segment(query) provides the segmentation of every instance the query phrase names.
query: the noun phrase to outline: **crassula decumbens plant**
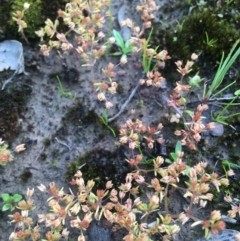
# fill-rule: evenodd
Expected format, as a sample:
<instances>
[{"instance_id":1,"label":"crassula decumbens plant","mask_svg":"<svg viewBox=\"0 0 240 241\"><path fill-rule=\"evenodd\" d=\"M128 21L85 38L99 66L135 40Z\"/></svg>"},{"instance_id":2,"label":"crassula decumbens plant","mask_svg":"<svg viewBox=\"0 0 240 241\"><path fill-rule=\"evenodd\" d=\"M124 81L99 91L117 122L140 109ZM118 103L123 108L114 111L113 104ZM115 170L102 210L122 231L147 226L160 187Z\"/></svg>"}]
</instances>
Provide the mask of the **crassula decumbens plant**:
<instances>
[{"instance_id":1,"label":"crassula decumbens plant","mask_svg":"<svg viewBox=\"0 0 240 241\"><path fill-rule=\"evenodd\" d=\"M4 166L8 163L12 161L13 161L14 157L13 155L13 151L10 150L7 144L4 144L4 142L1 137L0 140L0 166ZM25 144L21 144L17 146L16 145L15 152L19 153L25 150Z\"/></svg>"},{"instance_id":2,"label":"crassula decumbens plant","mask_svg":"<svg viewBox=\"0 0 240 241\"><path fill-rule=\"evenodd\" d=\"M146 126L139 120L134 121L128 120L120 129L119 144L127 144L132 154L132 158L126 160L132 168L132 171L126 175L125 182L118 186L114 186L111 180L106 182L105 188L99 190L93 180L84 180L84 173L78 170L71 182L71 185L76 186L78 191L74 192L70 188L70 193L65 191L61 188L56 187L54 182L50 183L48 188L42 184L37 188L50 196L47 200L50 212L46 213L38 214L38 224L31 216L31 212L35 210L33 195L35 189L28 189L26 199L19 202L16 206L19 211L12 213L9 217L11 221L15 226L15 230L10 234L10 240L34 240L54 241L71 236L71 231L74 229L78 230L78 240L85 240L85 232L93 220L97 220L106 219L112 226L112 230L126 229L128 234L124 238L124 240L134 241L135 240L150 240L155 234L160 234L164 240L171 240L173 236L181 230L179 223L192 222L192 226L201 225L205 232L205 236L209 237L213 234L217 233L225 228L225 224L221 219L221 213L217 210L212 211L205 220L201 220L195 215L193 207L204 208L208 202L212 201L213 197L212 191L215 189L219 190L220 186L229 186L229 181L227 177L233 175L233 171L229 170L226 175L219 177L217 173L213 172L209 173L206 171L207 163L202 161L193 167L186 166L183 158L184 154L179 143L177 144L174 155L171 152L174 161L170 164L166 164L164 158L160 156L152 160L152 168L144 169L142 163L144 156L134 151L140 146L140 142L144 141L149 149L153 148L152 142L157 141L162 144L162 138L155 139L155 135L159 133L163 127L161 123L155 128ZM178 214L172 214L168 207L169 193L173 194L178 188L183 193L183 197L187 199L190 205L184 211ZM230 217L236 216L240 209L233 204L233 208L229 212ZM43 237L40 226L48 228ZM231 203L231 197L227 196L225 200ZM146 190L144 194L140 193L139 189Z\"/></svg>"},{"instance_id":3,"label":"crassula decumbens plant","mask_svg":"<svg viewBox=\"0 0 240 241\"><path fill-rule=\"evenodd\" d=\"M59 9L58 16L55 20L49 19L45 20L45 26L35 32L41 39L40 50L43 55L48 56L53 49L59 50L62 54L67 54L71 51L76 51L80 56L82 61L84 62L82 66L87 66L91 69L90 78L98 93L97 99L105 103L106 108L110 109L113 105L107 93L115 94L118 85L115 78L119 65L111 62L107 63L102 69L102 73L104 77L100 82L96 81L93 67L100 58L108 54L109 47L113 44L119 44L119 38L115 37L111 28L107 33L105 27L114 20L111 11L111 1L107 0L95 1L90 2L82 0L68 2L64 10ZM158 9L157 4L152 0L140 2L136 9L141 17L142 21L141 27L135 25L131 19L126 19L118 23L123 27L125 26L131 29L132 34L127 42L132 47L126 52L139 58L143 57L145 64L149 66L147 71L148 79L146 82L147 86L153 85L160 87L165 78L161 76L161 74L157 68L149 69L153 59L155 67L163 67L165 60L170 58L166 50L160 51L151 49L148 45L149 39L147 41L143 36L144 31L152 26L151 22L154 17L153 13ZM26 10L26 5L30 9L31 5L25 3L22 11L17 11L13 17L16 22L19 26L19 29L26 41L28 40L23 31L27 26L27 19L23 21L23 14ZM64 33L59 26L60 21L66 26L67 30ZM124 54L120 61L120 65L127 63L127 59ZM145 83L145 80L141 79L141 84Z\"/></svg>"},{"instance_id":4,"label":"crassula decumbens plant","mask_svg":"<svg viewBox=\"0 0 240 241\"><path fill-rule=\"evenodd\" d=\"M78 170L71 182L71 185L76 186L78 191L75 194L70 188L70 193L65 191L61 188L56 187L54 182L50 183L48 188L42 184L37 188L41 191L49 195L47 202L49 209L49 213L38 214L38 223L44 223L48 230L45 234L44 240L52 241L59 240L63 237L66 238L70 235L72 229L77 229L79 234L78 240L85 240L85 232L92 220L97 220L106 219L111 225L113 230L126 229L128 234L124 238L124 240L150 240L156 234L161 234L164 240L171 240L172 236L176 234L180 231L180 223L192 222L192 226L201 225L205 232L205 236L209 237L213 234L217 233L225 228L225 224L221 219L221 213L217 210L213 210L205 220L199 219L193 211L193 207L204 208L208 202L212 202L213 196L212 191L220 187L229 185L228 179L224 176L219 177L216 172L206 173L207 162L201 162L186 171L187 167L183 158L185 153L181 152L176 152L177 157L174 162L167 166L163 157L159 156L152 161L152 168L147 170L143 169L141 163L143 155L135 155L132 159L126 160L131 166L133 171L127 174L124 183L117 187L113 185L111 180L106 182L105 188L99 190L93 180L84 180L84 173ZM13 231L9 240L29 240L30 236L34 240L41 240L40 229L39 225L31 218L30 211L34 210L33 189L28 189L27 194L27 200L19 202L17 208L21 210L9 215L11 222L16 225L18 231ZM183 193L183 197L188 200L189 205L184 212L172 215L168 207L169 192L173 192L179 189ZM230 216L236 215L237 212L229 211ZM145 194L140 194L139 189L145 190ZM146 175L151 176L151 179L146 179ZM230 201L230 196L225 199ZM228 174L232 175L232 169ZM185 179L184 183L180 180Z\"/></svg>"}]
</instances>

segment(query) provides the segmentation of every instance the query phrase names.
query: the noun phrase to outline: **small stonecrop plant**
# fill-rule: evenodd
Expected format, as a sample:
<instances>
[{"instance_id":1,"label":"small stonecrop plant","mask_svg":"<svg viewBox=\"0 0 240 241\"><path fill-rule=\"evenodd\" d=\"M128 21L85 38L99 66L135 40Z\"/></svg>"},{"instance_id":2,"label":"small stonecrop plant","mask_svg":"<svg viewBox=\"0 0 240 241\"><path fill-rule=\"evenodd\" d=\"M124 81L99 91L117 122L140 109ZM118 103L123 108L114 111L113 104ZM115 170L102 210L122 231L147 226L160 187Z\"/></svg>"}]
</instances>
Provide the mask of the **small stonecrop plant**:
<instances>
[{"instance_id":1,"label":"small stonecrop plant","mask_svg":"<svg viewBox=\"0 0 240 241\"><path fill-rule=\"evenodd\" d=\"M5 166L7 163L12 161L13 160L13 156L11 152L8 148L8 145L4 144L4 140L3 142L1 138L0 141L0 164L1 166Z\"/></svg>"},{"instance_id":2,"label":"small stonecrop plant","mask_svg":"<svg viewBox=\"0 0 240 241\"><path fill-rule=\"evenodd\" d=\"M181 144L184 145L188 146L191 150L196 150L196 143L200 141L201 139L201 133L210 129L214 128L214 123L212 122L205 124L204 124L202 120L203 120L202 112L208 109L208 105L201 105L201 104L197 106L197 110L194 112L188 112L191 119L189 122L184 122L186 129L178 130L177 130L173 133L177 136L181 136L182 137Z\"/></svg>"},{"instance_id":3,"label":"small stonecrop plant","mask_svg":"<svg viewBox=\"0 0 240 241\"><path fill-rule=\"evenodd\" d=\"M133 171L126 175L125 182L118 187L114 187L111 181L107 181L104 189L98 189L94 192L95 182L92 180L85 181L82 173L79 169L70 183L78 188L78 192L74 193L70 188L70 193L56 187L54 182L50 183L48 189L42 184L38 187L41 191L50 195L47 201L49 206L49 213L43 214L38 214L38 223L44 223L49 230L45 234L45 239L42 240L55 241L68 237L71 230L66 228L66 224L70 222L70 227L79 231L78 241L85 240L84 233L89 226L92 220L100 220L103 218L107 219L112 225L113 230L126 229L128 233L123 240L135 241L133 240L149 240L156 234L161 234L164 240L171 240L172 236L180 231L180 226L175 222L177 221L183 224L193 219L192 226L201 224L205 232L205 237L209 237L213 234L217 233L225 228L225 224L221 219L221 215L220 211L215 210L204 220L198 219L193 210L193 207L204 208L208 202L212 201L213 197L212 191L215 187L218 192L221 185L226 186L230 185L228 180L225 176L220 177L214 172L210 173L206 172L207 162L199 162L197 165L186 170L186 165L183 160L184 152L176 152L176 157L174 162L168 166L164 165L165 161L160 155L152 161L152 169L148 170L142 169L141 162L144 156L136 155L127 161L131 166ZM33 241L41 240L41 233L40 227L33 220L30 216L30 211L34 210L34 204L33 197L34 189L28 189L27 194L27 201L21 200L16 207L22 212L16 212L9 216L13 224L14 222L18 231L13 231L9 239L14 241L21 240L28 240L31 236ZM184 212L172 215L168 208L169 196L169 192L173 193L177 189L181 190L183 197L189 201L189 205ZM235 207L229 213L233 218L239 211L239 207ZM152 173L152 179L145 178L146 173ZM144 195L139 193L140 188L147 191ZM183 177L186 182L180 182ZM224 198L230 202L230 197Z\"/></svg>"},{"instance_id":4,"label":"small stonecrop plant","mask_svg":"<svg viewBox=\"0 0 240 241\"><path fill-rule=\"evenodd\" d=\"M105 102L106 108L110 108L114 105L106 98L105 91L108 90L113 95L116 91L117 85L116 81L111 79L115 76L115 70L118 65L114 66L112 63L108 63L106 69L103 68L103 75L107 77L108 81L102 80L100 82L96 81L93 68L99 58L107 54L107 50L111 44L116 43L122 52L114 54L121 54L120 65L127 63L127 54L135 54L142 55L144 71L147 75L146 85L153 85L160 87L164 79L156 68L164 66L164 61L168 59L167 51L163 51L157 52L157 48L153 51L148 45L151 35L147 40L141 37L147 28L151 28L151 22L154 18L153 14L158 8L154 0L150 0L146 1L142 0L136 9L140 13L143 24L141 28L134 25L131 19L126 19L120 23L122 27L126 26L133 32L128 40L124 41L122 36L116 30L110 29L112 35L108 39L109 33L104 33L104 25L108 19L112 20L111 12L109 7L111 3L109 0L93 1L90 2L82 0L68 2L64 10L58 10L58 18L54 21L47 19L45 22L46 26L35 32L41 39L40 49L43 55L48 56L53 49L61 50L62 54L68 54L69 51L74 50L78 52L85 63L81 66L87 66L91 68L91 80L99 93L97 97L99 101ZM26 22L22 20L25 11L30 6L25 2L23 10L14 14L13 18L19 26L19 29L23 35L23 28L27 27ZM59 32L59 19L62 19L64 24L69 28L66 32ZM141 84L145 83L142 78ZM151 67L153 61L154 68Z\"/></svg>"},{"instance_id":5,"label":"small stonecrop plant","mask_svg":"<svg viewBox=\"0 0 240 241\"><path fill-rule=\"evenodd\" d=\"M143 125L141 120L137 119L136 121L128 120L125 124L121 126L120 131L121 139L120 137L119 142L122 144L128 143L129 144L129 148L130 150L134 150L136 148L140 148L140 146L141 138L145 140L147 147L147 148L152 149L154 146L154 142L156 141L160 143L160 145L163 141L162 137L157 138L157 134L159 134L163 127L163 126L160 122L156 129L155 128Z\"/></svg>"},{"instance_id":6,"label":"small stonecrop plant","mask_svg":"<svg viewBox=\"0 0 240 241\"><path fill-rule=\"evenodd\" d=\"M207 124L203 122L204 116L201 114L208 109L208 104L199 104L195 111L189 110L187 108L189 94L192 89L198 87L202 80L197 74L193 77L189 79L188 83L185 83L184 77L192 71L192 67L195 61L198 57L196 54L192 54L191 60L187 62L183 67L182 61L175 62L177 67L177 71L181 74L180 80L176 83L176 87L173 90L170 99L166 98L168 106L173 108L176 113L175 115L173 112L170 122L178 122L182 117L185 129L177 130L173 133L176 135L181 137L181 144L188 146L192 150L196 150L196 143L201 140L201 133L215 127L213 122L207 123Z\"/></svg>"},{"instance_id":7,"label":"small stonecrop plant","mask_svg":"<svg viewBox=\"0 0 240 241\"><path fill-rule=\"evenodd\" d=\"M2 197L3 202L2 211L6 211L9 210L13 211L14 210L16 205L22 198L23 197L19 194L9 195L11 194L6 193L2 193L1 197Z\"/></svg>"},{"instance_id":8,"label":"small stonecrop plant","mask_svg":"<svg viewBox=\"0 0 240 241\"><path fill-rule=\"evenodd\" d=\"M12 154L12 153L11 149L10 151L7 144L4 144L4 142L1 137L0 140L0 166L4 166L9 162L13 161L14 158ZM17 146L16 145L15 152L19 153L25 150L25 144L21 144Z\"/></svg>"},{"instance_id":9,"label":"small stonecrop plant","mask_svg":"<svg viewBox=\"0 0 240 241\"><path fill-rule=\"evenodd\" d=\"M18 24L19 28L18 27L18 32L20 32L23 38L29 46L29 42L24 32L24 29L27 28L27 23L23 20L25 11L30 7L30 4L26 3L24 3L23 10L21 11L19 10L13 13L13 15L12 19Z\"/></svg>"}]
</instances>

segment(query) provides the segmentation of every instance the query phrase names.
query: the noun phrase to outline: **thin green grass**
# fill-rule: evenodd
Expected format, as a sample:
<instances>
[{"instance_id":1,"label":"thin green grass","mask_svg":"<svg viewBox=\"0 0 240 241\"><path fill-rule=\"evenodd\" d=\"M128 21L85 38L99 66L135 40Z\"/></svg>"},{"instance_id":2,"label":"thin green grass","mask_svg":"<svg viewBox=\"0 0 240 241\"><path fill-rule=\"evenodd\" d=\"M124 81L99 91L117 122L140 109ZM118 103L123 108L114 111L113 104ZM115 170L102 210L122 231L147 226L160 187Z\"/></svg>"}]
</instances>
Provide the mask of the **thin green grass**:
<instances>
[{"instance_id":1,"label":"thin green grass","mask_svg":"<svg viewBox=\"0 0 240 241\"><path fill-rule=\"evenodd\" d=\"M221 85L226 74L229 69L233 64L238 57L240 53L240 47L237 49L235 53L234 52L240 41L240 40L237 40L233 46L230 52L225 60L224 59L224 51L222 55L222 56L218 69L214 78L207 92L206 91L206 87L205 85L203 96L204 99L210 99L210 97L212 98L220 94L226 89L230 87L230 86L234 84L234 82L228 85L220 90L216 93L214 95L214 93L219 87Z\"/></svg>"}]
</instances>

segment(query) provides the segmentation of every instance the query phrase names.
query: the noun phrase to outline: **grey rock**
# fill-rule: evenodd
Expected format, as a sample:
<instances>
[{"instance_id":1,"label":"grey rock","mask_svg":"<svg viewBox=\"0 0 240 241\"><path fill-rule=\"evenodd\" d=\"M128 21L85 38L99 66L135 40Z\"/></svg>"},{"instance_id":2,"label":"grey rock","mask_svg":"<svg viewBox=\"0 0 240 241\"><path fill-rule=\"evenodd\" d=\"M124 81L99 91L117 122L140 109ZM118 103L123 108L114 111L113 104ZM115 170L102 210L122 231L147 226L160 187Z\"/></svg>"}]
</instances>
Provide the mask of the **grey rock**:
<instances>
[{"instance_id":1,"label":"grey rock","mask_svg":"<svg viewBox=\"0 0 240 241\"><path fill-rule=\"evenodd\" d=\"M88 229L88 233L89 241L112 241L111 234L111 230L109 229L105 229L101 224L96 221L92 221L89 228Z\"/></svg>"},{"instance_id":2,"label":"grey rock","mask_svg":"<svg viewBox=\"0 0 240 241\"><path fill-rule=\"evenodd\" d=\"M212 237L208 239L203 238L196 240L199 241L236 241L237 239L235 237L237 234L240 235L240 231L239 233L237 230L228 229L226 229L223 231L218 233L217 235L213 235Z\"/></svg>"},{"instance_id":3,"label":"grey rock","mask_svg":"<svg viewBox=\"0 0 240 241\"><path fill-rule=\"evenodd\" d=\"M209 134L210 132L210 135L217 137L219 137L223 135L224 131L224 126L222 124L214 122L216 123L214 123L215 127L211 129L210 128Z\"/></svg>"}]
</instances>

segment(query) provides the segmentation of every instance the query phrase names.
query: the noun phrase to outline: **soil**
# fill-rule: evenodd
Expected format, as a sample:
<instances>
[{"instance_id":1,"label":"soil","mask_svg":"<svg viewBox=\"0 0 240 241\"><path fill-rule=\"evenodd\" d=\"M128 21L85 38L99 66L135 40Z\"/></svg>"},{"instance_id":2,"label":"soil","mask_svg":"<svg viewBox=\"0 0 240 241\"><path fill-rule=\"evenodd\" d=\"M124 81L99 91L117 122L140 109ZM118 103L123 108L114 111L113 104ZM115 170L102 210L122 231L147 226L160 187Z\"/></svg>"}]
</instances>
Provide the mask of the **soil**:
<instances>
[{"instance_id":1,"label":"soil","mask_svg":"<svg viewBox=\"0 0 240 241\"><path fill-rule=\"evenodd\" d=\"M119 64L119 57L106 56L96 63L93 70L87 67L82 67L82 62L77 52L73 51L69 52L68 56L61 56L56 52L52 51L49 57L43 57L39 52L39 48L33 44L31 47L24 45L25 70L30 74L27 76L22 74L15 76L13 80L0 94L0 135L11 149L24 142L26 146L26 151L15 155L14 161L0 169L0 193L20 194L25 195L27 188L35 188L34 200L36 208L33 213L34 218L39 213L45 213L48 208L46 204L47 196L42 194L36 187L41 183L47 186L51 182L55 182L57 187L63 187L68 191L70 175L75 173L68 168L70 164L78 160L78 166L84 164L83 173L98 173L94 178L100 178L99 186L102 178L113 179L117 186L123 182L126 173L130 170L125 160L128 156L127 149L119 147L114 144L118 140L107 127L102 124L99 118L103 113L105 105L97 100L92 80L93 71L95 81L102 78L101 70L110 62ZM154 126L160 122L164 123L163 135L166 145L166 152L157 148L152 152L146 154L150 156L161 154L167 157L174 148L177 139L172 133L178 124L172 124L164 117L169 111L162 99L162 95L168 96L172 89L172 83L167 81L167 85L160 90L153 87L140 86L122 114L109 124L116 130L130 118L139 119L147 125ZM230 127L224 127L224 133L216 134L206 133L196 152L185 150L187 161L192 165L202 160L207 161L214 170L221 170L220 160L239 157L239 149L238 145L239 137L235 135L239 129L238 120L233 123L235 130ZM112 117L117 114L140 79L145 77L141 64L141 55L130 55L127 62L124 66L119 65L116 70L117 74L115 78L119 85L118 92L114 95L109 97L114 107L108 111L108 116ZM91 241L120 241L126 234L125 230L114 232L100 222L93 222L86 235ZM181 227L181 232L174 237L174 241L192 241L203 236L203 231L199 228L190 228L191 221ZM10 233L14 230L14 225L8 222L8 212L0 212L0 241L8 240ZM187 201L180 192L175 192L170 201L169 208L173 214L181 213L187 205ZM134 21L139 22L139 17L135 10L138 0L134 0L126 2L126 15L132 17ZM199 218L207 218L210 211L217 207L209 204L205 209L196 210ZM113 15L117 18L117 14L122 4L120 1L113 1ZM65 96L60 93L57 77L58 75L64 89L71 94ZM169 5L172 1L164 1L158 0L159 7L165 4ZM115 29L121 30L117 20L113 23ZM233 177L231 181L239 184L239 178ZM217 195L218 202L223 203L222 195ZM1 83L6 79L3 72L0 76ZM174 18L181 18L181 12L175 13ZM237 225L227 224L229 228L236 229ZM135 115L130 114L132 109L136 110ZM77 236L70 236L75 241ZM166 71L176 71L174 68ZM161 241L161 236L155 238ZM210 118L209 111L206 118ZM207 78L215 74L211 73ZM236 197L240 193L235 192Z\"/></svg>"}]
</instances>

